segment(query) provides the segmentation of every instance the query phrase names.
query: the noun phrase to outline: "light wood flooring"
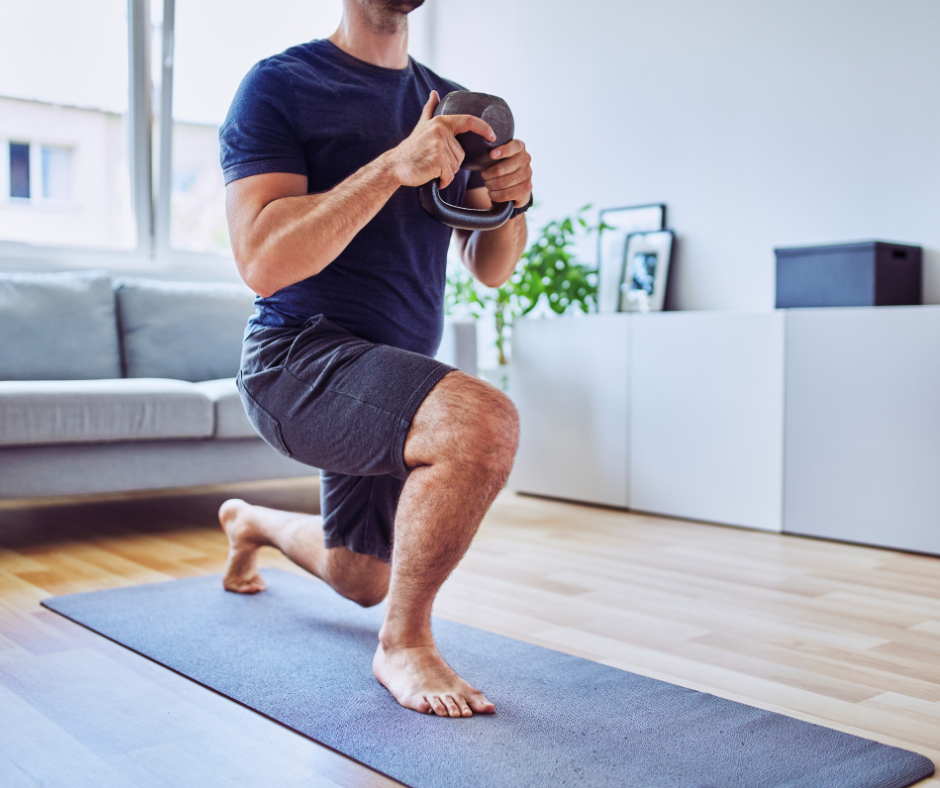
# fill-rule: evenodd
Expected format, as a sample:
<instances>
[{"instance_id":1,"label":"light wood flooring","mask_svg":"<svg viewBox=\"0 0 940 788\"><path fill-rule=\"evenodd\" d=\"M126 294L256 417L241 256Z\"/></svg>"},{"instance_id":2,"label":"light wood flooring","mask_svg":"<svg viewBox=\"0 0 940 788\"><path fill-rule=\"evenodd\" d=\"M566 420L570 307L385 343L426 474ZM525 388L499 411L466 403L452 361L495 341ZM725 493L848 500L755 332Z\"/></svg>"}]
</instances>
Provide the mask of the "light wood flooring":
<instances>
[{"instance_id":1,"label":"light wood flooring","mask_svg":"<svg viewBox=\"0 0 940 788\"><path fill-rule=\"evenodd\" d=\"M923 753L940 766L940 559L540 500L506 493L496 502L470 552L440 594L436 615ZM98 501L0 503L0 784L4 786L200 786L389 786L398 784L39 607L47 596L220 572L227 547L214 515L221 500L234 495L274 507L316 512L316 484L309 479L160 495L113 496ZM292 570L288 562L269 550L262 563ZM940 788L940 778L919 785Z\"/></svg>"}]
</instances>

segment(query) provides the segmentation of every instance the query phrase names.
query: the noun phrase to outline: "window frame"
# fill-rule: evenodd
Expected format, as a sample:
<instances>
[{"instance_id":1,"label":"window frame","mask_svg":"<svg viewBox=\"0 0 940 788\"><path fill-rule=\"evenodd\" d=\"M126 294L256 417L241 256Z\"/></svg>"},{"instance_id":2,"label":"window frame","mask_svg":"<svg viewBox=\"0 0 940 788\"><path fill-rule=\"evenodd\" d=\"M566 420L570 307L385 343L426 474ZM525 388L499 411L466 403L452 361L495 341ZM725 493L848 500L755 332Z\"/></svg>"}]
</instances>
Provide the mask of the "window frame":
<instances>
[{"instance_id":1,"label":"window frame","mask_svg":"<svg viewBox=\"0 0 940 788\"><path fill-rule=\"evenodd\" d=\"M0 268L95 268L131 271L197 269L206 272L236 274L232 255L223 253L193 252L173 249L170 244L170 215L172 188L172 135L173 55L175 32L175 0L163 0L163 20L161 50L161 82L159 116L155 116L152 104L151 53L151 15L150 0L127 0L129 91L128 122L132 211L136 221L136 246L131 249L122 249L58 246L54 247L0 239ZM153 123L159 120L159 149L156 163L153 154ZM42 140L30 140L30 155L38 144ZM32 182L30 202L39 203L34 197ZM8 189L7 178L0 177Z\"/></svg>"}]
</instances>

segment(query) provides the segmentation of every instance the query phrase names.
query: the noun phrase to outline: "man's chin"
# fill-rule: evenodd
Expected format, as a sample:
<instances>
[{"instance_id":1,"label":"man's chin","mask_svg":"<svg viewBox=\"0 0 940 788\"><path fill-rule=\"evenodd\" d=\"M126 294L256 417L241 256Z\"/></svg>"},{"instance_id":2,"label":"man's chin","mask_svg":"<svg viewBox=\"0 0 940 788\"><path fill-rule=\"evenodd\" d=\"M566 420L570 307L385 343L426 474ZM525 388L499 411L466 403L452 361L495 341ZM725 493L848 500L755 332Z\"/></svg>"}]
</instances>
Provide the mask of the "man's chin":
<instances>
[{"instance_id":1,"label":"man's chin","mask_svg":"<svg viewBox=\"0 0 940 788\"><path fill-rule=\"evenodd\" d=\"M407 14L423 5L425 0L367 0L368 4L398 14Z\"/></svg>"}]
</instances>

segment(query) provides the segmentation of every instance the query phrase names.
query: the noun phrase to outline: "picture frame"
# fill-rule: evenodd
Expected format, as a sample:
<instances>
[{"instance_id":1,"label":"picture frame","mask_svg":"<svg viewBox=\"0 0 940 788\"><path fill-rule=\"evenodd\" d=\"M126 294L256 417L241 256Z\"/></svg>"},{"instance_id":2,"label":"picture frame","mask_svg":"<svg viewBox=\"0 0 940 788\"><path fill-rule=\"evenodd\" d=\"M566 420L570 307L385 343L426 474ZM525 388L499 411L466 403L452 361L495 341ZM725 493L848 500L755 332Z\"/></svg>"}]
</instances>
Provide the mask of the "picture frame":
<instances>
[{"instance_id":1,"label":"picture frame","mask_svg":"<svg viewBox=\"0 0 940 788\"><path fill-rule=\"evenodd\" d=\"M629 236L626 247L623 278L620 287L619 311L628 312L650 312L663 311L674 240L674 233L670 230L661 230L654 232L633 233Z\"/></svg>"},{"instance_id":2,"label":"picture frame","mask_svg":"<svg viewBox=\"0 0 940 788\"><path fill-rule=\"evenodd\" d=\"M620 310L620 287L623 280L627 239L633 233L663 230L666 226L666 205L660 203L648 204L601 210L599 214L600 222L610 228L600 231L598 245L598 311L604 313L616 312Z\"/></svg>"}]
</instances>

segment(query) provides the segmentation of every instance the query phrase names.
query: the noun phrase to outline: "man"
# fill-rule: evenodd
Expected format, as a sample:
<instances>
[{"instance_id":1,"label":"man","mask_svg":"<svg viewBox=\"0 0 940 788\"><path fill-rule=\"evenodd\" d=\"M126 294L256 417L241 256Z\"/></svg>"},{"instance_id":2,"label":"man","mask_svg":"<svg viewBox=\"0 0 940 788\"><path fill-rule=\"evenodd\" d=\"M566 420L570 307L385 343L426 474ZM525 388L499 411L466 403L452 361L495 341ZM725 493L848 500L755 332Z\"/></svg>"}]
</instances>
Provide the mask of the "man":
<instances>
[{"instance_id":1,"label":"man","mask_svg":"<svg viewBox=\"0 0 940 788\"><path fill-rule=\"evenodd\" d=\"M455 136L468 130L494 140L492 129L478 117L431 117L441 95L458 87L407 57L408 14L424 0L345 0L342 22L331 38L295 47L256 65L244 80L220 133L232 246L241 277L260 296L246 336L238 383L246 409L260 434L279 451L322 470L322 518L264 509L236 500L223 504L219 517L231 544L223 586L232 592L255 593L265 589L254 562L259 547L269 544L349 598L366 607L389 600L373 664L374 674L402 706L424 713L453 717L492 712L495 706L449 667L436 649L430 626L431 606L438 590L468 548L482 518L508 477L517 447L518 419L512 404L498 389L431 359L441 338L446 253L452 230L430 219L420 207L414 187L438 178L445 201L483 210L495 202L514 202L519 215L531 203L531 157L517 139L492 151L493 165L479 174L458 169L464 154ZM487 232L457 231L456 239L466 266L479 281L494 288L508 280L526 244L525 218L515 214L502 228Z\"/></svg>"}]
</instances>

